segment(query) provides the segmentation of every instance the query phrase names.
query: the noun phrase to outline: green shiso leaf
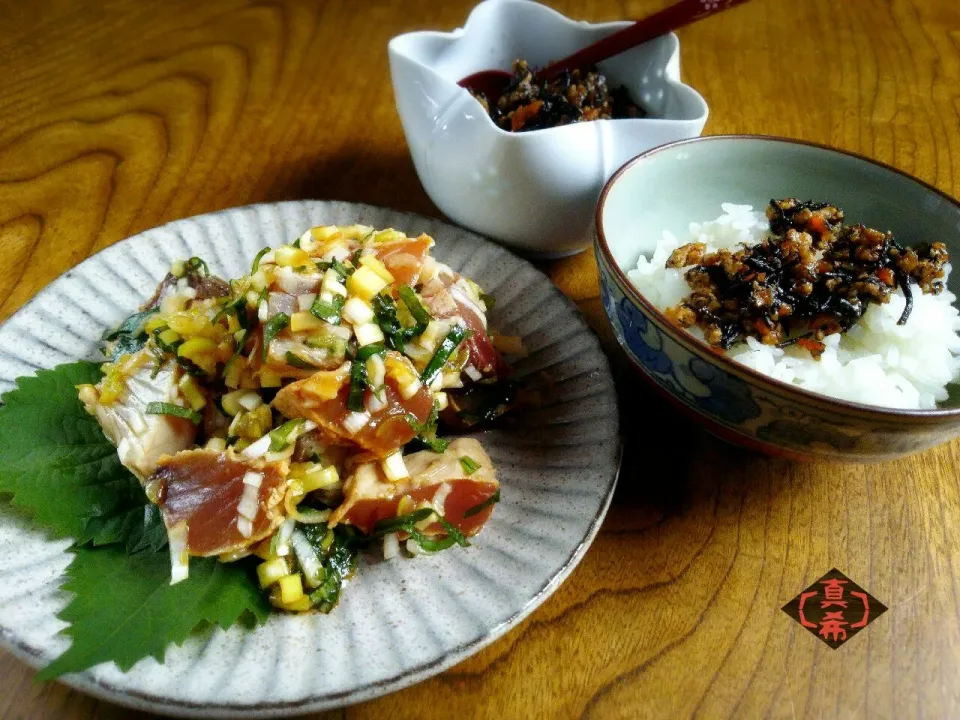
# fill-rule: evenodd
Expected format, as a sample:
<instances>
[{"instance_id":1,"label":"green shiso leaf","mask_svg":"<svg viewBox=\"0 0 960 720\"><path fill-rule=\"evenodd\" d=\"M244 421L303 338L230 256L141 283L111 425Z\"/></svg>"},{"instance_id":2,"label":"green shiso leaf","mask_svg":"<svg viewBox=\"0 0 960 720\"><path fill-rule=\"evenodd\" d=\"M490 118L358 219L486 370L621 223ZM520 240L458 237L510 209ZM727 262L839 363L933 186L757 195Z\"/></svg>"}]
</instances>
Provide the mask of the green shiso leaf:
<instances>
[{"instance_id":1,"label":"green shiso leaf","mask_svg":"<svg viewBox=\"0 0 960 720\"><path fill-rule=\"evenodd\" d=\"M69 649L36 676L42 681L112 660L125 671L143 657L151 656L161 660L169 643L181 643L192 630L215 623L225 628L243 618L263 620L271 610L244 563L222 564L213 559L192 558L189 579L171 587L167 536L160 510L148 501L137 479L119 463L115 449L78 399L76 385L99 382L101 374L98 364L81 361L17 380L17 388L3 396L0 411L0 493L54 536L76 539L64 589L73 593L73 598L59 616L71 625L63 632L73 639Z\"/></svg>"},{"instance_id":2,"label":"green shiso leaf","mask_svg":"<svg viewBox=\"0 0 960 720\"><path fill-rule=\"evenodd\" d=\"M167 542L158 511L151 508L136 478L120 463L114 446L107 440L95 419L86 412L77 396L76 385L98 382L102 374L96 363L80 362L40 371L35 376L17 379L17 388L2 396L4 405L0 409L0 493L12 495L12 503L57 537L73 537L78 545L124 543L132 550L161 549Z\"/></svg>"},{"instance_id":3,"label":"green shiso leaf","mask_svg":"<svg viewBox=\"0 0 960 720\"><path fill-rule=\"evenodd\" d=\"M38 673L37 680L45 681L112 660L124 672L141 659L150 656L162 663L168 644L181 644L191 632L199 627L216 624L225 629L245 617L254 621L262 621L270 612L269 604L260 592L245 563L219 563L215 558L191 558L189 579L170 586L170 559L166 552L147 552L132 556L117 547L94 548L76 548L63 588L74 595L59 617L71 625L62 632L73 640L64 653Z\"/></svg>"}]
</instances>

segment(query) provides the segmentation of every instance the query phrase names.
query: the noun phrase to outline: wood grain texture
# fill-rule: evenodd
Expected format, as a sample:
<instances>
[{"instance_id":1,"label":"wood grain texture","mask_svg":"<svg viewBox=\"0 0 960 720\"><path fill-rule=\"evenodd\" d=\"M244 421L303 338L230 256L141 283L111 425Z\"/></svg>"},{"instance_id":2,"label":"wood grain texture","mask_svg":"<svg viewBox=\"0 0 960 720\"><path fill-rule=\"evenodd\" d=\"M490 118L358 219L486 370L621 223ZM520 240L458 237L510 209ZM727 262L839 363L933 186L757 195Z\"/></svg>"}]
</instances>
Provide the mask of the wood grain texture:
<instances>
[{"instance_id":1,"label":"wood grain texture","mask_svg":"<svg viewBox=\"0 0 960 720\"><path fill-rule=\"evenodd\" d=\"M547 265L553 280L579 304L610 350L623 394L626 455L619 489L600 537L572 577L532 617L497 643L442 675L400 693L329 715L348 718L553 717L630 718L957 717L960 713L960 443L880 466L798 465L761 458L724 445L687 423L638 386L609 333L598 298L596 268L590 253ZM40 288L91 253L142 229L177 218L244 203L304 197L356 200L439 216L418 183L393 106L385 47L388 37L410 29L458 27L469 12L469 0L278 1L0 0L0 320L10 315ZM681 32L683 75L711 104L708 133L761 132L830 143L892 164L960 196L960 6L953 0L758 0ZM891 608L882 618L838 651L827 648L778 609L805 586L836 565ZM0 718L147 718L55 685L35 685L30 670L9 655L0 655ZM596 21L643 16L665 3L644 0L551 0L565 14Z\"/></svg>"}]
</instances>

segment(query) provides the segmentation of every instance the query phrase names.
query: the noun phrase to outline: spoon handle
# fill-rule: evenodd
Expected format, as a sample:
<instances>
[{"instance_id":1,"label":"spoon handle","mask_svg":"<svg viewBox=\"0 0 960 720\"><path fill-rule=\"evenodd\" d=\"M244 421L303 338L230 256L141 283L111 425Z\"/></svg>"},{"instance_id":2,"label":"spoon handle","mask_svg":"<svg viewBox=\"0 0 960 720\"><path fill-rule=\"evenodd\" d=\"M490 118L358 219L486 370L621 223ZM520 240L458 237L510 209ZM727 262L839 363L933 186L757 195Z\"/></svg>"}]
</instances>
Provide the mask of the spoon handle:
<instances>
[{"instance_id":1,"label":"spoon handle","mask_svg":"<svg viewBox=\"0 0 960 720\"><path fill-rule=\"evenodd\" d=\"M616 55L642 43L738 5L748 0L682 0L659 12L608 36L564 59L550 65L537 73L537 78L541 80L549 80L567 71L594 65L605 59Z\"/></svg>"}]
</instances>

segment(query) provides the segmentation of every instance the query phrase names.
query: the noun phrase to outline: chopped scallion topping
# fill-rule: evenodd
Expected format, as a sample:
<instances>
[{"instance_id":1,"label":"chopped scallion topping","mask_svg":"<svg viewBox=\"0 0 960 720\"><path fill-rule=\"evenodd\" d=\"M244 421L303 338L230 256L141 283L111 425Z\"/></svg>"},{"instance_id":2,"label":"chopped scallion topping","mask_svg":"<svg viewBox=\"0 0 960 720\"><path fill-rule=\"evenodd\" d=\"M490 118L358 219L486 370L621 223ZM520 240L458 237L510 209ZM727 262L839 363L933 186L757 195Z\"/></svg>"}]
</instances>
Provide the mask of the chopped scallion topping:
<instances>
[{"instance_id":1,"label":"chopped scallion topping","mask_svg":"<svg viewBox=\"0 0 960 720\"><path fill-rule=\"evenodd\" d=\"M462 456L458 459L464 471L468 476L476 472L480 467L482 466L469 456Z\"/></svg>"},{"instance_id":2,"label":"chopped scallion topping","mask_svg":"<svg viewBox=\"0 0 960 720\"><path fill-rule=\"evenodd\" d=\"M430 508L422 508L411 513L377 522L374 527L372 537L376 538L394 532L405 532L426 552L435 552L449 548L455 544L466 547L470 544L461 532L444 518ZM425 535L417 529L416 525L436 513L437 521L446 530L447 536L440 538L435 538Z\"/></svg>"},{"instance_id":3,"label":"chopped scallion topping","mask_svg":"<svg viewBox=\"0 0 960 720\"><path fill-rule=\"evenodd\" d=\"M342 281L351 275L355 270L355 268L347 266L338 260L334 259L331 263L331 268L335 271Z\"/></svg>"},{"instance_id":4,"label":"chopped scallion topping","mask_svg":"<svg viewBox=\"0 0 960 720\"><path fill-rule=\"evenodd\" d=\"M242 312L246 306L246 298L242 295L233 301L225 304L216 314L211 322L215 324L223 317L229 315L236 315L239 324L241 328L246 328L248 318L246 312Z\"/></svg>"},{"instance_id":5,"label":"chopped scallion topping","mask_svg":"<svg viewBox=\"0 0 960 720\"><path fill-rule=\"evenodd\" d=\"M290 321L290 317L286 314L281 312L269 319L263 326L263 336L262 359L265 361L267 357L269 343L276 337L276 335L289 325Z\"/></svg>"},{"instance_id":6,"label":"chopped scallion topping","mask_svg":"<svg viewBox=\"0 0 960 720\"><path fill-rule=\"evenodd\" d=\"M418 325L426 326L432 318L421 302L414 290L408 285L401 285L398 289L398 294L416 321Z\"/></svg>"},{"instance_id":7,"label":"chopped scallion topping","mask_svg":"<svg viewBox=\"0 0 960 720\"><path fill-rule=\"evenodd\" d=\"M296 439L296 435L303 421L299 419L287 421L269 433L270 439L270 452L279 452L286 449Z\"/></svg>"},{"instance_id":8,"label":"chopped scallion topping","mask_svg":"<svg viewBox=\"0 0 960 720\"><path fill-rule=\"evenodd\" d=\"M315 349L324 349L334 355L341 356L345 354L347 345L347 341L338 336L330 335L310 336L305 341L308 346Z\"/></svg>"},{"instance_id":9,"label":"chopped scallion topping","mask_svg":"<svg viewBox=\"0 0 960 720\"><path fill-rule=\"evenodd\" d=\"M341 295L334 295L333 299L329 302L323 301L318 295L311 307L310 312L319 319L334 325L340 325L340 316L345 300Z\"/></svg>"},{"instance_id":10,"label":"chopped scallion topping","mask_svg":"<svg viewBox=\"0 0 960 720\"><path fill-rule=\"evenodd\" d=\"M328 613L335 607L339 599L343 581L355 571L358 551L353 545L354 537L348 526L340 525L333 529L328 528L326 523L299 525L298 529L315 549L322 562L323 578L318 588L310 593L309 598L312 606L320 612Z\"/></svg>"},{"instance_id":11,"label":"chopped scallion topping","mask_svg":"<svg viewBox=\"0 0 960 720\"><path fill-rule=\"evenodd\" d=\"M351 369L351 382L347 402L348 409L354 412L359 412L363 411L363 401L364 391L368 383L368 381L365 362L357 358L352 362Z\"/></svg>"},{"instance_id":12,"label":"chopped scallion topping","mask_svg":"<svg viewBox=\"0 0 960 720\"><path fill-rule=\"evenodd\" d=\"M429 517L434 511L430 508L422 508L408 514L382 520L377 522L374 527L373 536L378 537L394 532L406 530L407 526L413 526Z\"/></svg>"},{"instance_id":13,"label":"chopped scallion topping","mask_svg":"<svg viewBox=\"0 0 960 720\"><path fill-rule=\"evenodd\" d=\"M186 264L189 269L188 272L191 270L200 272L205 277L209 277L210 273L207 263L201 258L194 256L189 259Z\"/></svg>"},{"instance_id":14,"label":"chopped scallion topping","mask_svg":"<svg viewBox=\"0 0 960 720\"><path fill-rule=\"evenodd\" d=\"M169 415L189 420L195 424L199 424L201 420L200 414L188 408L171 403L163 402L150 402L146 408L146 413L156 415Z\"/></svg>"},{"instance_id":15,"label":"chopped scallion topping","mask_svg":"<svg viewBox=\"0 0 960 720\"><path fill-rule=\"evenodd\" d=\"M500 501L500 493L499 488L495 493L482 502L468 509L464 512L463 517L467 518L477 514Z\"/></svg>"},{"instance_id":16,"label":"chopped scallion topping","mask_svg":"<svg viewBox=\"0 0 960 720\"><path fill-rule=\"evenodd\" d=\"M259 251L255 257L252 265L251 274L258 272L260 263L263 257L270 251L270 247L264 247Z\"/></svg>"},{"instance_id":17,"label":"chopped scallion topping","mask_svg":"<svg viewBox=\"0 0 960 720\"><path fill-rule=\"evenodd\" d=\"M372 343L358 348L356 355L356 359L360 361L365 361L375 355L385 355L386 349L383 343Z\"/></svg>"},{"instance_id":18,"label":"chopped scallion topping","mask_svg":"<svg viewBox=\"0 0 960 720\"><path fill-rule=\"evenodd\" d=\"M406 340L406 334L397 317L395 304L392 298L384 294L379 294L373 300L373 308L377 322L386 339L389 348L403 353Z\"/></svg>"},{"instance_id":19,"label":"chopped scallion topping","mask_svg":"<svg viewBox=\"0 0 960 720\"><path fill-rule=\"evenodd\" d=\"M316 366L303 359L291 351L287 351L285 358L288 365L300 369L316 369Z\"/></svg>"},{"instance_id":20,"label":"chopped scallion topping","mask_svg":"<svg viewBox=\"0 0 960 720\"><path fill-rule=\"evenodd\" d=\"M235 360L242 352L249 337L251 331L248 329L243 331L243 333L240 339L236 341L235 351L227 362L224 368L223 374L226 375L227 371Z\"/></svg>"},{"instance_id":21,"label":"chopped scallion topping","mask_svg":"<svg viewBox=\"0 0 960 720\"><path fill-rule=\"evenodd\" d=\"M429 416L423 423L419 422L415 416L409 413L404 416L410 426L417 435L417 439L425 446L432 451L439 454L445 452L451 441L436 437L439 412L439 408L435 402Z\"/></svg>"},{"instance_id":22,"label":"chopped scallion topping","mask_svg":"<svg viewBox=\"0 0 960 720\"><path fill-rule=\"evenodd\" d=\"M462 547L466 547L470 544L460 530L450 523L442 516L438 516L438 522L444 527L448 534L446 539L450 539L454 542ZM423 540L419 540L421 547L429 551L429 547L425 546Z\"/></svg>"},{"instance_id":23,"label":"chopped scallion topping","mask_svg":"<svg viewBox=\"0 0 960 720\"><path fill-rule=\"evenodd\" d=\"M444 453L450 444L450 440L435 437L421 436L417 438L431 451L440 454Z\"/></svg>"},{"instance_id":24,"label":"chopped scallion topping","mask_svg":"<svg viewBox=\"0 0 960 720\"><path fill-rule=\"evenodd\" d=\"M468 336L468 331L461 325L457 324L452 327L421 374L421 379L424 384L429 386L436 376L441 370L459 344Z\"/></svg>"},{"instance_id":25,"label":"chopped scallion topping","mask_svg":"<svg viewBox=\"0 0 960 720\"><path fill-rule=\"evenodd\" d=\"M405 344L423 333L430 319L429 313L424 309L412 289L407 286L403 286L398 290L405 304L409 309L416 322L415 326L407 328L403 327L398 318L396 305L393 299L387 294L380 294L373 299L373 308L378 324L386 339L389 348L403 353ZM408 299L403 299L403 294L408 294ZM404 293L403 288L407 289L410 293ZM411 307L411 302L417 309Z\"/></svg>"},{"instance_id":26,"label":"chopped scallion topping","mask_svg":"<svg viewBox=\"0 0 960 720\"><path fill-rule=\"evenodd\" d=\"M151 372L151 379L156 379L162 368L165 358L162 350L157 347L152 347L149 351L154 359L154 366Z\"/></svg>"},{"instance_id":27,"label":"chopped scallion topping","mask_svg":"<svg viewBox=\"0 0 960 720\"><path fill-rule=\"evenodd\" d=\"M164 326L155 330L153 334L156 344L164 351L170 353L176 353L178 347L183 341L180 335L168 327Z\"/></svg>"}]
</instances>

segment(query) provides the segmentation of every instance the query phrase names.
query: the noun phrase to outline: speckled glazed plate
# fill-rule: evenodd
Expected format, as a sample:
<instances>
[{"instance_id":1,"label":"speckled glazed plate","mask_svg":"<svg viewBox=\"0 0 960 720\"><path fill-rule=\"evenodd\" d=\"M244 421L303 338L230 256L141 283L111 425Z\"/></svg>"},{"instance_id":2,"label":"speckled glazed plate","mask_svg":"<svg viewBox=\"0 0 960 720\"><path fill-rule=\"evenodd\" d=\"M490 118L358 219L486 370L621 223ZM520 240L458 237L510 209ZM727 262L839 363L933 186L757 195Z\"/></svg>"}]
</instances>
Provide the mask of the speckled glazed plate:
<instances>
[{"instance_id":1,"label":"speckled glazed plate","mask_svg":"<svg viewBox=\"0 0 960 720\"><path fill-rule=\"evenodd\" d=\"M530 355L515 365L521 377L539 373L552 384L553 394L537 409L524 411L518 430L484 432L479 436L498 468L503 498L487 526L469 548L386 562L367 557L332 615L275 616L256 629L213 630L168 649L163 665L148 657L123 674L110 662L62 679L68 684L114 702L175 715L218 717L272 717L345 705L403 688L441 671L482 648L519 623L556 589L584 555L606 512L616 482L619 454L616 396L608 364L596 340L573 305L533 266L486 240L445 223L381 208L338 202L302 201L245 207L178 221L143 233L98 253L51 284L0 328L0 393L12 388L16 377L82 358L96 359L95 340L144 302L174 260L195 255L206 258L213 272L229 278L245 273L259 247L287 242L311 225L360 223L434 236L436 257L477 281L498 300L491 321L502 333L521 336ZM58 614L69 598L58 586L68 562L67 542L52 542L5 505L0 505L0 564L6 575L0 590L0 641L34 667L46 664L68 646Z\"/></svg>"}]
</instances>

